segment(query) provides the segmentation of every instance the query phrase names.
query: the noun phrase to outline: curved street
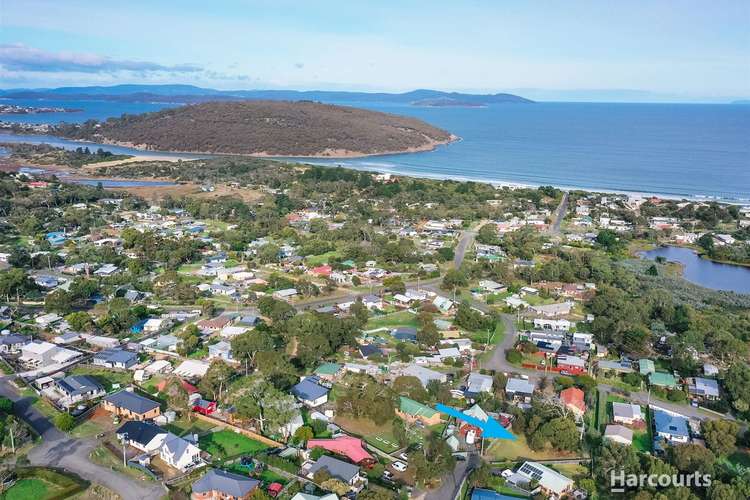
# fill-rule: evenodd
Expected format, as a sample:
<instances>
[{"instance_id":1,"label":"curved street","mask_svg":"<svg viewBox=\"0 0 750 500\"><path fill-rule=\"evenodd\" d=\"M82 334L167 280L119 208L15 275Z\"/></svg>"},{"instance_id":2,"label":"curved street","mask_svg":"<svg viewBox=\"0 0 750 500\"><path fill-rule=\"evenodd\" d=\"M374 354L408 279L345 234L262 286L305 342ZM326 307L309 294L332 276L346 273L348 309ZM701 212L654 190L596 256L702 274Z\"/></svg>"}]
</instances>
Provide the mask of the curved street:
<instances>
[{"instance_id":1,"label":"curved street","mask_svg":"<svg viewBox=\"0 0 750 500\"><path fill-rule=\"evenodd\" d=\"M150 498L162 498L166 493L166 489L159 483L148 481L139 481L105 467L92 463L89 457L90 453L98 445L95 439L81 439L73 438L58 429L32 405L32 398L21 396L8 381L9 377L3 377L0 381L0 395L11 399L14 403L14 414L27 423L40 435L42 441L29 452L28 457L32 465L62 468L78 475L91 482L100 484L119 494L123 500L140 500Z\"/></svg>"}]
</instances>

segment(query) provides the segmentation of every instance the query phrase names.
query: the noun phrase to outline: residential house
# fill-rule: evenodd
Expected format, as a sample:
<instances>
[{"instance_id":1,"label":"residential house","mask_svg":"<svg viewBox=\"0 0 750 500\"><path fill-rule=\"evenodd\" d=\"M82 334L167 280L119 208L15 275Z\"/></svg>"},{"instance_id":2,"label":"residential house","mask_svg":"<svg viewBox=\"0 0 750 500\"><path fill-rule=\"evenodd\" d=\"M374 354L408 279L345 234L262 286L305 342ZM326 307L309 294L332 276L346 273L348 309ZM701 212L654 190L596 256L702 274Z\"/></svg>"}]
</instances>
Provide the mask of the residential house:
<instances>
[{"instance_id":1,"label":"residential house","mask_svg":"<svg viewBox=\"0 0 750 500\"><path fill-rule=\"evenodd\" d=\"M85 375L74 375L60 379L55 382L55 389L65 397L58 401L64 406L69 406L78 402L91 400L104 395L105 393L104 387L93 377Z\"/></svg>"},{"instance_id":2,"label":"residential house","mask_svg":"<svg viewBox=\"0 0 750 500\"><path fill-rule=\"evenodd\" d=\"M716 400L720 398L720 393L718 381L714 379L710 379L699 377L686 378L686 381L688 392L692 397L708 400Z\"/></svg>"},{"instance_id":3,"label":"residential house","mask_svg":"<svg viewBox=\"0 0 750 500\"><path fill-rule=\"evenodd\" d=\"M557 355L557 366L564 371L574 374L579 374L586 371L586 361L578 356L566 355Z\"/></svg>"},{"instance_id":4,"label":"residential house","mask_svg":"<svg viewBox=\"0 0 750 500\"><path fill-rule=\"evenodd\" d=\"M164 330L168 329L171 325L171 321L167 318L150 318L143 324L143 329L144 333L155 333Z\"/></svg>"},{"instance_id":5,"label":"residential house","mask_svg":"<svg viewBox=\"0 0 750 500\"><path fill-rule=\"evenodd\" d=\"M364 344L359 346L359 352L361 357L367 359L373 356L383 356L383 351L379 347L373 344Z\"/></svg>"},{"instance_id":6,"label":"residential house","mask_svg":"<svg viewBox=\"0 0 750 500\"><path fill-rule=\"evenodd\" d=\"M546 330L561 331L565 332L569 331L573 323L568 320L564 319L558 319L558 320L546 318L536 318L533 320L534 328Z\"/></svg>"},{"instance_id":7,"label":"residential house","mask_svg":"<svg viewBox=\"0 0 750 500\"><path fill-rule=\"evenodd\" d=\"M315 369L314 374L317 377L322 380L331 381L335 380L338 375L342 372L342 365L338 363L323 363Z\"/></svg>"},{"instance_id":8,"label":"residential house","mask_svg":"<svg viewBox=\"0 0 750 500\"><path fill-rule=\"evenodd\" d=\"M584 392L580 389L576 387L570 387L560 392L560 401L579 418L582 417L586 410L586 407L584 397Z\"/></svg>"},{"instance_id":9,"label":"residential house","mask_svg":"<svg viewBox=\"0 0 750 500\"><path fill-rule=\"evenodd\" d=\"M231 346L230 342L224 341L219 342L208 346L208 359L221 359L227 362L235 362L234 358L232 357Z\"/></svg>"},{"instance_id":10,"label":"residential house","mask_svg":"<svg viewBox=\"0 0 750 500\"><path fill-rule=\"evenodd\" d=\"M326 455L322 455L315 463L311 465L307 471L307 479L313 479L318 470L324 470L333 478L337 479L354 488L363 481L359 474L360 470L358 466L348 463Z\"/></svg>"},{"instance_id":11,"label":"residential house","mask_svg":"<svg viewBox=\"0 0 750 500\"><path fill-rule=\"evenodd\" d=\"M453 301L445 297L438 295L433 299L433 305L439 309L444 314L449 312L455 305Z\"/></svg>"},{"instance_id":12,"label":"residential house","mask_svg":"<svg viewBox=\"0 0 750 500\"><path fill-rule=\"evenodd\" d=\"M318 447L348 458L352 462L361 466L366 466L374 464L376 460L365 448L362 440L351 436L345 435L330 439L312 439L307 442L308 451Z\"/></svg>"},{"instance_id":13,"label":"residential house","mask_svg":"<svg viewBox=\"0 0 750 500\"><path fill-rule=\"evenodd\" d=\"M34 341L21 346L21 353L19 360L25 365L37 368L42 367L47 367L55 364L60 365L67 363L81 356L80 352L71 350L57 346L51 343L43 341Z\"/></svg>"},{"instance_id":14,"label":"residential house","mask_svg":"<svg viewBox=\"0 0 750 500\"><path fill-rule=\"evenodd\" d=\"M299 383L292 387L291 392L300 402L310 407L317 407L327 402L328 398L329 389L320 384L320 379L316 375L303 378Z\"/></svg>"},{"instance_id":15,"label":"residential house","mask_svg":"<svg viewBox=\"0 0 750 500\"><path fill-rule=\"evenodd\" d=\"M138 357L136 353L119 349L109 349L99 352L94 355L92 360L92 364L108 368L129 369L138 362Z\"/></svg>"},{"instance_id":16,"label":"residential house","mask_svg":"<svg viewBox=\"0 0 750 500\"><path fill-rule=\"evenodd\" d=\"M419 379L423 386L426 388L430 381L435 380L441 383L447 382L447 375L415 364L411 364L401 370L401 375L406 376L413 376Z\"/></svg>"},{"instance_id":17,"label":"residential house","mask_svg":"<svg viewBox=\"0 0 750 500\"><path fill-rule=\"evenodd\" d=\"M646 376L652 373L656 372L655 364L652 360L643 358L638 361L639 369L639 374Z\"/></svg>"},{"instance_id":18,"label":"residential house","mask_svg":"<svg viewBox=\"0 0 750 500\"><path fill-rule=\"evenodd\" d=\"M652 407L652 414L654 430L655 435L664 440L670 443L688 443L690 435L688 419L681 415L664 410Z\"/></svg>"},{"instance_id":19,"label":"residential house","mask_svg":"<svg viewBox=\"0 0 750 500\"><path fill-rule=\"evenodd\" d=\"M107 277L112 275L118 272L119 268L113 264L106 264L94 271L94 275L100 276Z\"/></svg>"},{"instance_id":20,"label":"residential house","mask_svg":"<svg viewBox=\"0 0 750 500\"><path fill-rule=\"evenodd\" d=\"M391 331L391 336L395 339L401 341L416 343L417 341L417 329L412 327L399 327Z\"/></svg>"},{"instance_id":21,"label":"residential house","mask_svg":"<svg viewBox=\"0 0 750 500\"><path fill-rule=\"evenodd\" d=\"M600 360L597 364L598 372L607 371L612 371L616 373L622 374L629 373L633 373L634 371L630 362L626 360L610 361L612 360Z\"/></svg>"},{"instance_id":22,"label":"residential house","mask_svg":"<svg viewBox=\"0 0 750 500\"><path fill-rule=\"evenodd\" d=\"M529 310L536 314L546 318L551 318L568 315L571 313L574 303L570 301L568 301L561 303L556 303L543 305L529 306Z\"/></svg>"},{"instance_id":23,"label":"residential house","mask_svg":"<svg viewBox=\"0 0 750 500\"><path fill-rule=\"evenodd\" d=\"M438 425L442 420L440 412L423 404L404 396L400 396L399 406L396 410L396 414L402 419L411 423L418 421L422 422L426 426Z\"/></svg>"},{"instance_id":24,"label":"residential house","mask_svg":"<svg viewBox=\"0 0 750 500\"><path fill-rule=\"evenodd\" d=\"M273 292L273 297L279 300L283 300L290 301L298 295L298 291L294 288L290 288L288 289L284 289Z\"/></svg>"},{"instance_id":25,"label":"residential house","mask_svg":"<svg viewBox=\"0 0 750 500\"><path fill-rule=\"evenodd\" d=\"M22 335L7 332L7 330L3 330L3 333L0 337L0 353L13 354L18 353L24 345L28 344L30 341L29 337Z\"/></svg>"},{"instance_id":26,"label":"residential house","mask_svg":"<svg viewBox=\"0 0 750 500\"><path fill-rule=\"evenodd\" d=\"M516 500L520 497L505 495L497 492L493 490L478 488L474 487L471 493L470 500Z\"/></svg>"},{"instance_id":27,"label":"residential house","mask_svg":"<svg viewBox=\"0 0 750 500\"><path fill-rule=\"evenodd\" d=\"M506 481L510 484L518 487L522 489L527 490L532 482L537 485L544 493L561 496L572 491L574 487L574 481L548 467L540 463L527 461L522 464L517 471L508 477Z\"/></svg>"},{"instance_id":28,"label":"residential house","mask_svg":"<svg viewBox=\"0 0 750 500\"><path fill-rule=\"evenodd\" d=\"M515 378L509 378L506 383L505 392L507 397L515 401L525 403L530 403L535 387L533 383L528 380Z\"/></svg>"},{"instance_id":29,"label":"residential house","mask_svg":"<svg viewBox=\"0 0 750 500\"><path fill-rule=\"evenodd\" d=\"M633 440L633 431L630 429L621 425L615 424L610 424L605 427L604 439L605 439L625 445L630 446Z\"/></svg>"},{"instance_id":30,"label":"residential house","mask_svg":"<svg viewBox=\"0 0 750 500\"><path fill-rule=\"evenodd\" d=\"M218 469L212 469L191 485L192 489L191 500L249 500L252 493L260 486L260 481L246 476Z\"/></svg>"},{"instance_id":31,"label":"residential house","mask_svg":"<svg viewBox=\"0 0 750 500\"><path fill-rule=\"evenodd\" d=\"M160 415L160 404L126 389L107 396L102 400L102 407L106 410L115 415L134 420L150 420Z\"/></svg>"},{"instance_id":32,"label":"residential house","mask_svg":"<svg viewBox=\"0 0 750 500\"><path fill-rule=\"evenodd\" d=\"M181 472L185 472L203 464L201 457L201 451L196 445L153 424L145 422L127 422L116 431L118 438L125 441L131 446L151 456L158 455L165 463Z\"/></svg>"},{"instance_id":33,"label":"residential house","mask_svg":"<svg viewBox=\"0 0 750 500\"><path fill-rule=\"evenodd\" d=\"M614 402L612 404L613 418L614 422L627 425L635 425L644 422L644 417L640 405L628 403Z\"/></svg>"},{"instance_id":34,"label":"residential house","mask_svg":"<svg viewBox=\"0 0 750 500\"><path fill-rule=\"evenodd\" d=\"M467 387L465 393L466 396L470 398L476 398L482 393L491 393L493 386L493 379L490 375L486 375L476 372L471 372L467 378Z\"/></svg>"},{"instance_id":35,"label":"residential house","mask_svg":"<svg viewBox=\"0 0 750 500\"><path fill-rule=\"evenodd\" d=\"M209 368L210 364L202 360L188 359L184 361L174 369L174 373L179 376L189 379L200 379L205 375Z\"/></svg>"},{"instance_id":36,"label":"residential house","mask_svg":"<svg viewBox=\"0 0 750 500\"><path fill-rule=\"evenodd\" d=\"M674 389L678 387L678 382L676 378L673 374L664 372L654 372L649 374L649 384L653 386L662 387L669 389Z\"/></svg>"},{"instance_id":37,"label":"residential house","mask_svg":"<svg viewBox=\"0 0 750 500\"><path fill-rule=\"evenodd\" d=\"M231 323L233 319L232 316L226 315L221 315L214 318L201 320L196 323L197 328L205 333L210 333L218 331L222 329Z\"/></svg>"}]
</instances>

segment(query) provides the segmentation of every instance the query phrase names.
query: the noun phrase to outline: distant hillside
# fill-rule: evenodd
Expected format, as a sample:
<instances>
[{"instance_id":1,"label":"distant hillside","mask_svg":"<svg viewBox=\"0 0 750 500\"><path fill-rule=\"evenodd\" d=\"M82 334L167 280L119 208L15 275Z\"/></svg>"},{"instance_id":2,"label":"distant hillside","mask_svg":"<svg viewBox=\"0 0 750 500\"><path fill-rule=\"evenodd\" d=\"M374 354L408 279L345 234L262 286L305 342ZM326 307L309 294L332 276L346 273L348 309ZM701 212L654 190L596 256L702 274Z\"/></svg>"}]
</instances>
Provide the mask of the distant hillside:
<instances>
[{"instance_id":1,"label":"distant hillside","mask_svg":"<svg viewBox=\"0 0 750 500\"><path fill-rule=\"evenodd\" d=\"M190 105L137 115L127 115L104 122L87 122L83 124L62 124L57 129L58 134L68 138L121 144L149 150L281 156L312 156L341 157L429 150L452 139L451 134L417 119L355 108L303 101L241 101L237 102L214 102Z\"/></svg>"},{"instance_id":2,"label":"distant hillside","mask_svg":"<svg viewBox=\"0 0 750 500\"><path fill-rule=\"evenodd\" d=\"M445 97L441 97L439 98L431 98L414 101L411 104L415 106L426 107L485 107L487 104L468 101Z\"/></svg>"},{"instance_id":3,"label":"distant hillside","mask_svg":"<svg viewBox=\"0 0 750 500\"><path fill-rule=\"evenodd\" d=\"M379 93L336 91L255 90L245 90L223 91L187 85L119 85L107 87L98 86L86 87L65 87L53 89L38 89L0 90L0 96L11 98L37 99L76 100L96 99L101 100L136 102L152 102L191 103L224 100L242 100L251 99L295 101L300 100L310 100L326 102L378 102L411 103L429 99L446 99L463 102L469 105L484 105L498 103L529 103L534 102L516 95L503 93L481 95L423 89L402 93Z\"/></svg>"}]
</instances>

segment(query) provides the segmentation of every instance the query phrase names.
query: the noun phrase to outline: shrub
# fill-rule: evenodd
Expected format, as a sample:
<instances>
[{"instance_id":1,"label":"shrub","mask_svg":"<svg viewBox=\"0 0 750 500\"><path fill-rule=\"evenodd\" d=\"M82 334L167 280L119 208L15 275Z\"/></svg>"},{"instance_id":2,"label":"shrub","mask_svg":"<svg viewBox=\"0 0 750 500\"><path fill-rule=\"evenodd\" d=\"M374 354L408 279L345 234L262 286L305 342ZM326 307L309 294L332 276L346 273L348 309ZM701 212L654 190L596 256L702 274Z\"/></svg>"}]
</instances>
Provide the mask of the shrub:
<instances>
[{"instance_id":1,"label":"shrub","mask_svg":"<svg viewBox=\"0 0 750 500\"><path fill-rule=\"evenodd\" d=\"M509 350L507 351L506 352L506 360L511 363L515 364L519 364L522 362L523 358L522 354L519 352L515 350Z\"/></svg>"}]
</instances>

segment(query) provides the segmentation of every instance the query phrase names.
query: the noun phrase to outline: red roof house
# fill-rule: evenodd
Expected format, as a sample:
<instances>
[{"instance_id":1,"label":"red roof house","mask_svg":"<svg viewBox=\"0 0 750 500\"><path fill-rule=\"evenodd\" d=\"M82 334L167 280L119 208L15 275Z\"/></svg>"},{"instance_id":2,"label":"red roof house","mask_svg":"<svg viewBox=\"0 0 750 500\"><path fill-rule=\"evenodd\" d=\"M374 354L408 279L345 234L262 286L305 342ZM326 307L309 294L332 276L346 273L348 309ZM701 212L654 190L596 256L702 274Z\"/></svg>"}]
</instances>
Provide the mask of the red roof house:
<instances>
[{"instance_id":1,"label":"red roof house","mask_svg":"<svg viewBox=\"0 0 750 500\"><path fill-rule=\"evenodd\" d=\"M586 406L584 400L584 392L580 389L576 387L570 387L560 392L560 399L564 405L579 416L585 414Z\"/></svg>"},{"instance_id":2,"label":"red roof house","mask_svg":"<svg viewBox=\"0 0 750 500\"><path fill-rule=\"evenodd\" d=\"M197 388L184 380L180 379L180 384L187 393L189 395L199 392ZM163 392L169 382L169 379L163 379L155 386L159 392Z\"/></svg>"},{"instance_id":3,"label":"red roof house","mask_svg":"<svg viewBox=\"0 0 750 500\"><path fill-rule=\"evenodd\" d=\"M196 400L193 404L192 410L199 413L205 415L209 415L216 411L217 405L215 401L209 401L201 398Z\"/></svg>"},{"instance_id":4,"label":"red roof house","mask_svg":"<svg viewBox=\"0 0 750 500\"><path fill-rule=\"evenodd\" d=\"M283 490L284 486L278 482L274 482L269 485L267 489L268 494L273 498L277 497Z\"/></svg>"},{"instance_id":5,"label":"red roof house","mask_svg":"<svg viewBox=\"0 0 750 500\"><path fill-rule=\"evenodd\" d=\"M313 274L317 276L329 276L332 272L332 267L329 265L323 265L312 268L310 271Z\"/></svg>"},{"instance_id":6,"label":"red roof house","mask_svg":"<svg viewBox=\"0 0 750 500\"><path fill-rule=\"evenodd\" d=\"M307 442L308 449L312 449L318 447L346 457L354 463L362 465L373 464L375 461L374 457L365 450L361 439L356 438L349 436L340 436L340 437L329 439L312 439Z\"/></svg>"}]
</instances>

